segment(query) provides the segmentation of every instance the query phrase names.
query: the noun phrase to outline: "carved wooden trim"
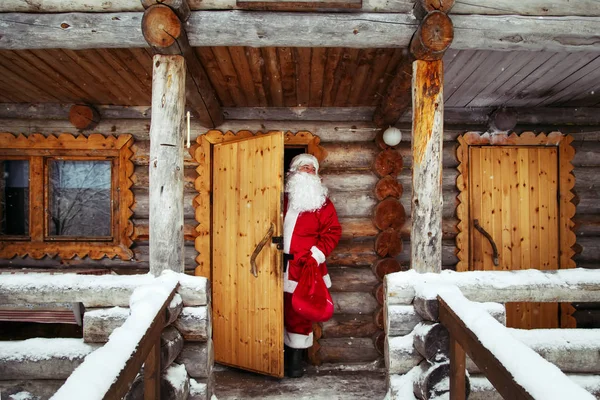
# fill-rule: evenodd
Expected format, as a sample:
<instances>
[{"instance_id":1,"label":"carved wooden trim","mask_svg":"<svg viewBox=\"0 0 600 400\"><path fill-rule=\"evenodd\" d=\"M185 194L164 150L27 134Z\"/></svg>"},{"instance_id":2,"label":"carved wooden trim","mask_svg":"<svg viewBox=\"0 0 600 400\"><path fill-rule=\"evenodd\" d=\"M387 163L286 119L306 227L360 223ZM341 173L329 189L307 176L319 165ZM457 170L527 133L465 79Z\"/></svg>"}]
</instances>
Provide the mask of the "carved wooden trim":
<instances>
[{"instance_id":1,"label":"carved wooden trim","mask_svg":"<svg viewBox=\"0 0 600 400\"><path fill-rule=\"evenodd\" d=\"M196 228L195 248L198 253L196 258L197 266L195 270L195 275L210 278L211 236L211 195L212 191L211 174L211 148L215 144L233 141L259 135L271 133L276 131L258 132L254 133L247 130L242 130L235 133L231 131L224 132L217 130L209 130L206 134L198 136L196 144L190 151L193 157L199 164L196 169L198 176L195 182L195 188L198 193L194 200L195 217L198 224ZM325 158L327 154L324 148L320 146L320 138L307 131L301 131L294 133L289 131L284 134L284 145L289 146L307 146L307 152L315 156L321 163Z\"/></svg>"},{"instance_id":2,"label":"carved wooden trim","mask_svg":"<svg viewBox=\"0 0 600 400\"><path fill-rule=\"evenodd\" d=\"M574 224L572 220L575 215L576 206L572 201L574 197L572 190L575 183L572 160L576 152L571 144L573 137L557 132L552 132L548 134L536 134L532 132L525 132L520 135L514 134L480 134L476 132L468 132L458 137L459 146L457 150L458 167L457 188L459 192L458 197L457 214L458 222L457 226L458 232L456 239L458 262L456 266L456 271L467 271L469 262L470 237L469 226L469 147L473 145L488 145L537 146L557 146L559 161L559 241L560 269L575 268L575 262L571 259L575 253L572 248L576 241L576 236L573 230ZM576 327L575 319L571 316L574 310L569 303L561 303L561 327Z\"/></svg>"},{"instance_id":3,"label":"carved wooden trim","mask_svg":"<svg viewBox=\"0 0 600 400\"><path fill-rule=\"evenodd\" d=\"M111 258L118 257L124 260L133 259L133 253L130 249L132 242L133 224L130 218L133 214L132 207L135 198L131 190L134 167L132 160L132 153L133 135L105 136L100 134L82 135L74 136L70 134L51 135L47 136L37 133L26 136L9 133L0 133L0 156L17 157L31 156L30 187L42 189L44 182L42 156L47 157L63 156L68 157L109 157L113 160L111 194L114 204L113 208L112 241L45 241L43 227L45 216L43 199L30 195L30 226L30 241L14 241L8 240L0 241L0 257L7 258L29 256L37 260L45 256L71 259L76 256L82 258L88 256L95 260L105 257Z\"/></svg>"}]
</instances>

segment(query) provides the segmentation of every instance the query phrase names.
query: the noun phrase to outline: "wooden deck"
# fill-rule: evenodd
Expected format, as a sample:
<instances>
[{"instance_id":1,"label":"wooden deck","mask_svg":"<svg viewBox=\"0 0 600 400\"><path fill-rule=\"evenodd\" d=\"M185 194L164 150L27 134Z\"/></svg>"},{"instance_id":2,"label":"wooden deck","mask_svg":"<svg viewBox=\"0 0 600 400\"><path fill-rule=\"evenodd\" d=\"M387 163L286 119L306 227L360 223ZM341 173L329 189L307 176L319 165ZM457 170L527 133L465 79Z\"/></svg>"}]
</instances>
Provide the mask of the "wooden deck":
<instances>
[{"instance_id":1,"label":"wooden deck","mask_svg":"<svg viewBox=\"0 0 600 400\"><path fill-rule=\"evenodd\" d=\"M337 370L312 367L308 367L304 377L295 379L288 378L280 379L268 377L215 364L214 375L215 381L214 396L219 400L256 399L281 400L285 399L304 400L340 400L369 399L378 400L384 398L387 390L385 373L383 369L365 371Z\"/></svg>"}]
</instances>

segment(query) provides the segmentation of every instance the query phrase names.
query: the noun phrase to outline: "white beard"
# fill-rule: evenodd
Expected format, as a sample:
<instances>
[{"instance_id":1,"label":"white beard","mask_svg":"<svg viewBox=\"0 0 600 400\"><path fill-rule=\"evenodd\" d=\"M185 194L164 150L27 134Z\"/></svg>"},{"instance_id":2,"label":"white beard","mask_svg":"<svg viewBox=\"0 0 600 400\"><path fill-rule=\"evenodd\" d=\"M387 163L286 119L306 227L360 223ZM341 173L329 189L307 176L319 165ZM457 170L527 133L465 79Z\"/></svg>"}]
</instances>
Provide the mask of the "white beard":
<instances>
[{"instance_id":1,"label":"white beard","mask_svg":"<svg viewBox=\"0 0 600 400\"><path fill-rule=\"evenodd\" d=\"M322 183L318 175L314 175L303 172L295 172L289 174L285 188L285 192L288 193L288 199L289 207L299 212L315 211L321 208L324 204L328 193L328 189Z\"/></svg>"}]
</instances>

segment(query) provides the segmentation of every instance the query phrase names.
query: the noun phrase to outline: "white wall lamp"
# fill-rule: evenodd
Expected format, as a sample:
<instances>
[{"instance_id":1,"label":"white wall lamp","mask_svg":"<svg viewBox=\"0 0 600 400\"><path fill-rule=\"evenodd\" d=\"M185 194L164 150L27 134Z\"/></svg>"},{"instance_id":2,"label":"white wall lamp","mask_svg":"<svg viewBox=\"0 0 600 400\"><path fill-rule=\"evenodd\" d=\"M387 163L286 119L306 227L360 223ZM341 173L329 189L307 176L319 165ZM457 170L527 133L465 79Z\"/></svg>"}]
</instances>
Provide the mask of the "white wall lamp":
<instances>
[{"instance_id":1,"label":"white wall lamp","mask_svg":"<svg viewBox=\"0 0 600 400\"><path fill-rule=\"evenodd\" d=\"M391 147L398 145L401 141L402 135L401 131L398 128L390 126L384 131L383 136L383 140L385 144Z\"/></svg>"}]
</instances>

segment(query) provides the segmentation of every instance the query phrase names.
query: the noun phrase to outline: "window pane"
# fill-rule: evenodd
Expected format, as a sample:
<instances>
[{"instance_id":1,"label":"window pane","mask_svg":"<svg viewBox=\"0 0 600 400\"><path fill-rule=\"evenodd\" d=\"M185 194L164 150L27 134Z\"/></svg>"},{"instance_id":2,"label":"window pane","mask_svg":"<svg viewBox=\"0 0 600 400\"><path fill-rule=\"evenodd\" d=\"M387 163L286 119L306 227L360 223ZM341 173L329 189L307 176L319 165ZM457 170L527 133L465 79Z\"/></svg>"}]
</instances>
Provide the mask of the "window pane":
<instances>
[{"instance_id":1,"label":"window pane","mask_svg":"<svg viewBox=\"0 0 600 400\"><path fill-rule=\"evenodd\" d=\"M111 235L111 161L61 161L51 160L49 164L49 197L50 209L49 234L53 236L81 236L88 237L101 236L106 237Z\"/></svg>"},{"instance_id":2,"label":"window pane","mask_svg":"<svg viewBox=\"0 0 600 400\"><path fill-rule=\"evenodd\" d=\"M0 160L0 209L1 214L0 235L28 235L29 217L29 162L25 160Z\"/></svg>"}]
</instances>

